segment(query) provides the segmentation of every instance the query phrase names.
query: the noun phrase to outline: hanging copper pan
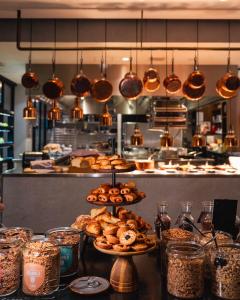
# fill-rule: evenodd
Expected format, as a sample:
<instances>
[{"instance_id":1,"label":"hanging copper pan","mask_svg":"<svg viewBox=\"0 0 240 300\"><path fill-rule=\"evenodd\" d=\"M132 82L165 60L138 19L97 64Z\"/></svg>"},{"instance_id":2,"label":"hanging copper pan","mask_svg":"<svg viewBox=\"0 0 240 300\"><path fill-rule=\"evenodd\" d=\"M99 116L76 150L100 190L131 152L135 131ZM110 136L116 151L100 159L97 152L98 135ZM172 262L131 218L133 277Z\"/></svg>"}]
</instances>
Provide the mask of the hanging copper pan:
<instances>
[{"instance_id":1,"label":"hanging copper pan","mask_svg":"<svg viewBox=\"0 0 240 300\"><path fill-rule=\"evenodd\" d=\"M145 90L149 92L154 92L160 88L160 79L159 74L157 70L153 68L153 63L152 65L153 59L151 54L150 60L151 66L146 72L145 70L143 81L143 85Z\"/></svg>"},{"instance_id":2,"label":"hanging copper pan","mask_svg":"<svg viewBox=\"0 0 240 300\"><path fill-rule=\"evenodd\" d=\"M205 77L203 73L199 70L199 67L197 62L197 58L195 55L194 60L194 71L189 74L187 81L188 81L188 85L193 89L197 89L203 87L205 81Z\"/></svg>"},{"instance_id":3,"label":"hanging copper pan","mask_svg":"<svg viewBox=\"0 0 240 300\"><path fill-rule=\"evenodd\" d=\"M206 88L205 85L202 85L199 89L193 88L189 85L188 81L185 81L182 88L184 96L189 100L196 101L196 100L200 100L203 96Z\"/></svg>"},{"instance_id":4,"label":"hanging copper pan","mask_svg":"<svg viewBox=\"0 0 240 300\"><path fill-rule=\"evenodd\" d=\"M21 81L23 86L28 89L35 88L39 85L39 80L38 75L34 72L32 72L31 67L31 52L29 55L28 71L24 74L23 75Z\"/></svg>"},{"instance_id":5,"label":"hanging copper pan","mask_svg":"<svg viewBox=\"0 0 240 300\"><path fill-rule=\"evenodd\" d=\"M232 71L230 69L230 53L228 56L227 67L227 71L221 79L221 89L226 91L227 92L235 92L239 89L240 85L240 81L238 76Z\"/></svg>"},{"instance_id":6,"label":"hanging copper pan","mask_svg":"<svg viewBox=\"0 0 240 300\"><path fill-rule=\"evenodd\" d=\"M219 96L220 96L225 99L230 99L236 96L237 95L237 91L233 90L235 91L228 91L225 89L223 87L224 84L222 83L222 79L221 79L217 81L216 86L216 90Z\"/></svg>"},{"instance_id":7,"label":"hanging copper pan","mask_svg":"<svg viewBox=\"0 0 240 300\"><path fill-rule=\"evenodd\" d=\"M91 84L89 80L85 74L83 72L82 67L83 63L83 59L81 57L81 61L80 70L76 76L72 79L71 84L71 92L78 97L80 97L87 96L90 91L91 85Z\"/></svg>"},{"instance_id":8,"label":"hanging copper pan","mask_svg":"<svg viewBox=\"0 0 240 300\"><path fill-rule=\"evenodd\" d=\"M63 94L64 85L62 81L57 77L55 75L55 59L53 59L52 63L53 73L52 78L47 81L43 86L43 92L46 97L50 99L56 99L62 96Z\"/></svg>"},{"instance_id":9,"label":"hanging copper pan","mask_svg":"<svg viewBox=\"0 0 240 300\"><path fill-rule=\"evenodd\" d=\"M126 73L123 79L120 81L119 86L119 90L122 96L130 100L135 100L141 93L143 89L143 85L141 80L139 78L136 73L132 72L132 57L130 57L130 72Z\"/></svg>"},{"instance_id":10,"label":"hanging copper pan","mask_svg":"<svg viewBox=\"0 0 240 300\"><path fill-rule=\"evenodd\" d=\"M177 93L181 88L182 83L181 82L178 76L174 74L174 58L172 58L172 73L165 78L163 82L163 84L165 88L168 93L173 94Z\"/></svg>"},{"instance_id":11,"label":"hanging copper pan","mask_svg":"<svg viewBox=\"0 0 240 300\"><path fill-rule=\"evenodd\" d=\"M91 86L91 94L92 96L97 102L102 103L106 102L111 98L113 90L112 84L106 79L106 74L104 74L103 69L103 58L101 61L101 79L98 79L94 80Z\"/></svg>"}]
</instances>

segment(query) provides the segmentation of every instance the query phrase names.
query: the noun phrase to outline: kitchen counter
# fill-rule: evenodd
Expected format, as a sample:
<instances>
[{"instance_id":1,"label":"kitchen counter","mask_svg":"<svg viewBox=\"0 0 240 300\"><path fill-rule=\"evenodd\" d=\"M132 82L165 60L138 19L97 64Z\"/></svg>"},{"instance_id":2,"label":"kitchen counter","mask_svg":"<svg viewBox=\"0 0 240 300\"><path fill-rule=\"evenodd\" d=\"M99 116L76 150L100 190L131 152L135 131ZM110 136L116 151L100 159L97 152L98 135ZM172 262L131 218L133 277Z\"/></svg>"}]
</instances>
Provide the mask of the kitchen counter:
<instances>
[{"instance_id":1,"label":"kitchen counter","mask_svg":"<svg viewBox=\"0 0 240 300\"><path fill-rule=\"evenodd\" d=\"M27 174L22 173L21 168L3 173L2 180L3 189L2 193L3 201L6 206L2 220L5 226L23 226L32 228L36 232L44 232L49 229L60 226L67 226L73 223L76 217L81 214L89 214L90 210L96 206L91 204L86 201L86 197L92 189L96 188L103 183L111 183L111 174L94 173L92 174ZM181 201L191 201L193 205L192 213L196 221L201 209L201 202L217 199L235 199L240 200L240 174L225 174L219 170L217 174L191 174L184 172L173 174L165 174L164 171L153 174L147 174L146 172L134 171L135 172L117 174L116 182L122 182L135 181L139 190L146 192L146 198L140 202L127 207L153 224L157 211L157 203L161 201L167 201L169 213L174 223L181 210ZM238 213L240 216L240 203L238 206Z\"/></svg>"},{"instance_id":2,"label":"kitchen counter","mask_svg":"<svg viewBox=\"0 0 240 300\"><path fill-rule=\"evenodd\" d=\"M81 296L73 293L66 288L67 284L71 282L75 277L69 279L62 282L60 290L54 294L41 299L75 300L80 299L91 300L89 299L106 300L171 300L178 299L166 293L166 284L162 278L160 272L160 268L158 260L160 254L156 251L149 254L137 256L133 257L139 276L139 290L133 293L121 294L116 292L110 288L110 289L103 294L89 297L90 296ZM87 249L85 259L81 260L80 269L78 276L91 276L91 275L103 277L109 280L111 268L113 264L112 256L100 253L90 246ZM36 297L25 296L19 288L19 291L12 295L3 298L5 299L18 300L36 299ZM209 288L206 288L206 296L201 299L204 300L212 300L216 298L209 296Z\"/></svg>"}]
</instances>

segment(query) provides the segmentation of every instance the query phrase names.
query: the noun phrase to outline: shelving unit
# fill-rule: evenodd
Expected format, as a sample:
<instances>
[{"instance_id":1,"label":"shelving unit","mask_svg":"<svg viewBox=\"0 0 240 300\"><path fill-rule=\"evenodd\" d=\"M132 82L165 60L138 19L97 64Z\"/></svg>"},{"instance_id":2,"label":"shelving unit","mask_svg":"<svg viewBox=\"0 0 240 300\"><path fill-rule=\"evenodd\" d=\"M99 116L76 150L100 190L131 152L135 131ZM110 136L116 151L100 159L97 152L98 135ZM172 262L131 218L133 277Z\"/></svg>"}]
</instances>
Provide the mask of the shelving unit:
<instances>
[{"instance_id":1,"label":"shelving unit","mask_svg":"<svg viewBox=\"0 0 240 300\"><path fill-rule=\"evenodd\" d=\"M13 168L14 146L14 104L15 90L16 84L10 80L0 75L0 172L2 173L5 169L9 169Z\"/></svg>"}]
</instances>

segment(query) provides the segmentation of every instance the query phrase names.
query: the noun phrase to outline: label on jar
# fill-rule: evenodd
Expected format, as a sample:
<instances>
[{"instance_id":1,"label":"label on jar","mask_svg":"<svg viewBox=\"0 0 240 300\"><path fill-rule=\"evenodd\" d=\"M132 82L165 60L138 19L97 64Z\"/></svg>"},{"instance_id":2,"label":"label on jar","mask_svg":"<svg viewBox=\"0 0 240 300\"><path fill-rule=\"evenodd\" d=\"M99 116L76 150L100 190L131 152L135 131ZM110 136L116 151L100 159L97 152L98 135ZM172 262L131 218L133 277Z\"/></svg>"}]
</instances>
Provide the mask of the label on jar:
<instances>
[{"instance_id":1,"label":"label on jar","mask_svg":"<svg viewBox=\"0 0 240 300\"><path fill-rule=\"evenodd\" d=\"M71 267L73 262L73 258L72 247L70 246L61 246L60 249L60 259L61 273L64 273L68 271Z\"/></svg>"},{"instance_id":2,"label":"label on jar","mask_svg":"<svg viewBox=\"0 0 240 300\"><path fill-rule=\"evenodd\" d=\"M23 274L24 284L29 291L34 292L38 290L41 287L44 282L45 276L45 267L41 265L33 263L25 263L24 266Z\"/></svg>"}]
</instances>

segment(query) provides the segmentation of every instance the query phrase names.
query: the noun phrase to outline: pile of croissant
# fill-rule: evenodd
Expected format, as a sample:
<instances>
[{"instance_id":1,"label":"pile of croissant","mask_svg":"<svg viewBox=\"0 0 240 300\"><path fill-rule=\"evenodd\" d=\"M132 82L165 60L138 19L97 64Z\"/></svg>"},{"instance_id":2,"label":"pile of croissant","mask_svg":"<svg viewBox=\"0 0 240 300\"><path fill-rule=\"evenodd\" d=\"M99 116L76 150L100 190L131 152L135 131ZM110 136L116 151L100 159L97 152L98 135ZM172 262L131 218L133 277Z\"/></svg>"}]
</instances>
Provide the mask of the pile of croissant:
<instances>
[{"instance_id":1,"label":"pile of croissant","mask_svg":"<svg viewBox=\"0 0 240 300\"><path fill-rule=\"evenodd\" d=\"M107 184L101 184L98 188L91 190L90 194L87 197L87 201L89 202L112 203L132 203L142 199L146 196L144 192L139 192L136 187L136 184L133 182L129 182L127 183L117 183L115 187L112 187L112 185L105 183Z\"/></svg>"},{"instance_id":2,"label":"pile of croissant","mask_svg":"<svg viewBox=\"0 0 240 300\"><path fill-rule=\"evenodd\" d=\"M119 156L120 155L114 154L116 155L109 156L103 155L105 156L98 156L95 161L95 163L91 164L91 169L96 170L123 170L121 171L127 170L133 168L134 165L129 163L124 159Z\"/></svg>"}]
</instances>

